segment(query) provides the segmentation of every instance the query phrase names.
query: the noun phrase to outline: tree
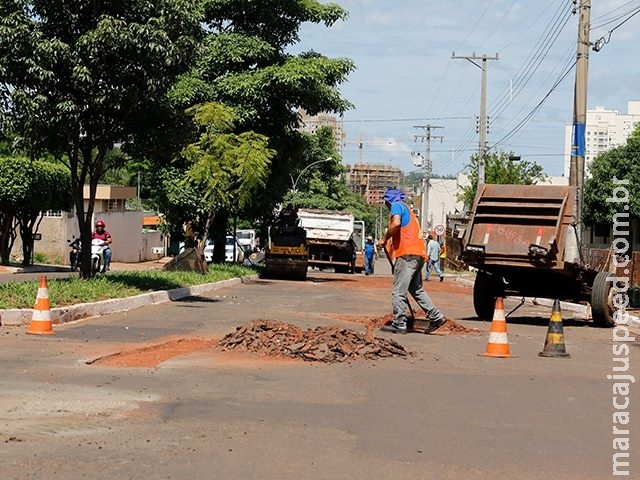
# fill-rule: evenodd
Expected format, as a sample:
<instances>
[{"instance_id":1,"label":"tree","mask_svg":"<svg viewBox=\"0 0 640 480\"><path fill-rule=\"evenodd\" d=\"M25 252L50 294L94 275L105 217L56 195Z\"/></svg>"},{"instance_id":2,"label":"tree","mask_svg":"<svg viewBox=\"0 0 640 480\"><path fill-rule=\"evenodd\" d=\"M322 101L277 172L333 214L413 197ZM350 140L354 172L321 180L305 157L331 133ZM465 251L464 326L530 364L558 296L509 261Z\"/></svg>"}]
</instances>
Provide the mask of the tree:
<instances>
[{"instance_id":1,"label":"tree","mask_svg":"<svg viewBox=\"0 0 640 480\"><path fill-rule=\"evenodd\" d=\"M143 135L151 118L166 108L166 94L177 76L186 70L192 57L193 45L201 30L201 3L187 0L130 0L126 2L89 2L77 0L10 0L0 4L0 112L3 129L15 134L16 146L35 158L42 152L48 152L69 168L82 243L89 244L97 183L106 172L120 164L109 162L109 155L117 142L125 147L137 137ZM81 276L91 276L90 249L83 249ZM89 202L85 211L83 190L85 183L89 185Z\"/></svg>"},{"instance_id":2,"label":"tree","mask_svg":"<svg viewBox=\"0 0 640 480\"><path fill-rule=\"evenodd\" d=\"M209 102L217 102L234 109L236 116L235 133L254 132L269 138L269 148L276 152L271 161L269 175L265 183L238 214L247 217L259 218L269 216L289 188L289 172L300 170L317 158L314 152L308 152L305 138L298 130L300 123L299 108L313 114L320 112L343 112L353 105L341 97L338 87L355 67L349 59L330 59L312 51L293 56L286 51L299 40L299 29L304 22L323 23L328 26L347 17L347 12L335 4L322 4L315 0L256 0L249 2L237 0L209 0L205 3L202 39L198 46L192 67L171 92L170 97L178 110ZM220 208L215 217L222 220L226 212ZM224 229L224 223L216 229Z\"/></svg>"},{"instance_id":3,"label":"tree","mask_svg":"<svg viewBox=\"0 0 640 480\"><path fill-rule=\"evenodd\" d=\"M22 242L23 258L22 262L25 266L30 263L34 252L34 236L42 219L43 212L47 210L67 211L73 206L73 198L71 190L70 174L67 168L60 164L42 160L35 162L35 175L31 178L29 198L20 204L16 211L16 217Z\"/></svg>"},{"instance_id":4,"label":"tree","mask_svg":"<svg viewBox=\"0 0 640 480\"><path fill-rule=\"evenodd\" d=\"M23 264L28 264L32 258L33 248L33 234L37 229L43 210L68 210L72 204L69 173L63 165L42 160L33 161L23 157L0 157L0 258L3 264L9 264L11 251L16 235L16 228L20 232L23 248Z\"/></svg>"},{"instance_id":5,"label":"tree","mask_svg":"<svg viewBox=\"0 0 640 480\"><path fill-rule=\"evenodd\" d=\"M584 199L583 220L586 225L611 225L614 214L627 214L631 217L640 218L640 124L628 139L626 144L612 149L597 156L588 166L590 177L585 182L583 192ZM615 187L624 187L629 193L628 210L621 210L623 203L606 201L613 196ZM614 179L629 182L626 184L614 184ZM618 195L619 199L624 195Z\"/></svg>"},{"instance_id":6,"label":"tree","mask_svg":"<svg viewBox=\"0 0 640 480\"><path fill-rule=\"evenodd\" d=\"M534 162L530 162L521 160L515 161L509 159L513 156L513 152L507 153L503 151L493 153L489 153L485 158L485 183L492 184L516 184L531 185L547 179L547 175L543 171L543 167ZM476 196L478 183L478 154L473 154L470 160L470 163L465 166L465 173L469 176L470 184L462 188L461 192L457 196L458 201L463 201L466 209L470 209Z\"/></svg>"},{"instance_id":7,"label":"tree","mask_svg":"<svg viewBox=\"0 0 640 480\"><path fill-rule=\"evenodd\" d=\"M187 146L183 155L191 163L186 179L187 183L197 185L202 193L201 201L209 213L204 229L203 238L207 239L216 214L221 209L237 212L254 203L256 194L260 187L264 187L269 171L270 161L276 152L268 148L268 138L250 131L237 134L232 132L237 118L233 110L218 103L211 102L189 109L194 116L194 121L203 131L198 141Z\"/></svg>"}]
</instances>

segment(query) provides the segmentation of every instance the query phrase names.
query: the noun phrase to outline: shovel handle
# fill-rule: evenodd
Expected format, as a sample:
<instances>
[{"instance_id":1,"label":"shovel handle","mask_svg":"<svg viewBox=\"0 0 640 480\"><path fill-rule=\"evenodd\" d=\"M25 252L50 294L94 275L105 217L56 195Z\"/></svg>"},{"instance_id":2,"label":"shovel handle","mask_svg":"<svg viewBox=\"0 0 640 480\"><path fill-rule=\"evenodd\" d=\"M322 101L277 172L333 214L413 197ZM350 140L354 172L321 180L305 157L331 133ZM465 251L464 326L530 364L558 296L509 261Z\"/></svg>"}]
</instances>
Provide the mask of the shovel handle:
<instances>
[{"instance_id":1,"label":"shovel handle","mask_svg":"<svg viewBox=\"0 0 640 480\"><path fill-rule=\"evenodd\" d=\"M394 264L390 258L388 254L388 251L385 244L383 247L383 248L385 255L390 265L392 274L394 273L394 269L395 265Z\"/></svg>"}]
</instances>

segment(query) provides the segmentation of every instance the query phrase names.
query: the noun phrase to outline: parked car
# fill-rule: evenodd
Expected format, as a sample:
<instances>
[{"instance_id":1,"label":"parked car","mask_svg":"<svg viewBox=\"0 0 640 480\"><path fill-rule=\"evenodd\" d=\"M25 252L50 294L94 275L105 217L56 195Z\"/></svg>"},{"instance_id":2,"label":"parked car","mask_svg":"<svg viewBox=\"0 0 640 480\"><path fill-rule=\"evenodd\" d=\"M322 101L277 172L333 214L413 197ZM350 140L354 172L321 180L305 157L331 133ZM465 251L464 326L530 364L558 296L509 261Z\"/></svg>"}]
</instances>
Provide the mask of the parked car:
<instances>
[{"instance_id":1,"label":"parked car","mask_svg":"<svg viewBox=\"0 0 640 480\"><path fill-rule=\"evenodd\" d=\"M228 235L225 239L225 262L235 262L239 263L243 262L244 258L244 251L242 245L232 236ZM234 261L234 245L236 255Z\"/></svg>"},{"instance_id":2,"label":"parked car","mask_svg":"<svg viewBox=\"0 0 640 480\"><path fill-rule=\"evenodd\" d=\"M235 260L236 263L242 263L245 257L243 246L236 241L234 243L234 237L228 234L225 238L225 262L234 262L234 258L233 253L235 244L236 255ZM213 262L214 240L208 240L206 245L204 248L204 257L206 262L209 263Z\"/></svg>"},{"instance_id":3,"label":"parked car","mask_svg":"<svg viewBox=\"0 0 640 480\"><path fill-rule=\"evenodd\" d=\"M208 240L204 248L204 256L205 260L207 263L211 263L213 261L213 257L214 243L212 239Z\"/></svg>"}]
</instances>

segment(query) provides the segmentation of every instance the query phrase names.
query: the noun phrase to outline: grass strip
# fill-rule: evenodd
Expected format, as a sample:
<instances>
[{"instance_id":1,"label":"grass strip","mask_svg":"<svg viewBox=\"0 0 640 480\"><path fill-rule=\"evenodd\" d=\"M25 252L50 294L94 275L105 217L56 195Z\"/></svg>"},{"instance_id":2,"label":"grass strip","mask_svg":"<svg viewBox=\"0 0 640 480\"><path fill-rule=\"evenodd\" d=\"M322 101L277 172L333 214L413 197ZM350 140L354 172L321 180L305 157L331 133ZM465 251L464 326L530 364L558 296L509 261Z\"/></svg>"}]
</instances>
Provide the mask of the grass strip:
<instances>
[{"instance_id":1,"label":"grass strip","mask_svg":"<svg viewBox=\"0 0 640 480\"><path fill-rule=\"evenodd\" d=\"M138 271L120 271L94 277L88 280L83 280L76 276L64 279L47 279L49 294L49 299L51 308L118 298L123 298L153 291L167 290L213 282L255 274L255 270L239 265L210 265L207 276L196 272L172 272L156 270ZM0 284L0 309L33 308L37 295L39 280L32 281L17 281Z\"/></svg>"}]
</instances>

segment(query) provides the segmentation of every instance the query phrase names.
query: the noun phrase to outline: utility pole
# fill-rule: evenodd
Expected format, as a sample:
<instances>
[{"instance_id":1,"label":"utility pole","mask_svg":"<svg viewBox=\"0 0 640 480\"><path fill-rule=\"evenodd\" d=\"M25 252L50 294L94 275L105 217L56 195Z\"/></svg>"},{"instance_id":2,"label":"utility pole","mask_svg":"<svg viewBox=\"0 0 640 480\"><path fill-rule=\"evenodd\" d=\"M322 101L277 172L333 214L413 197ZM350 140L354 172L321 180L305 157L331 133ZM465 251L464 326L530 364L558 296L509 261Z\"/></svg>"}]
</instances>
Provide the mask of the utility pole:
<instances>
[{"instance_id":1,"label":"utility pole","mask_svg":"<svg viewBox=\"0 0 640 480\"><path fill-rule=\"evenodd\" d=\"M582 239L583 222L583 190L585 167L585 138L586 120L588 67L590 40L590 24L591 0L580 0L578 11L579 17L577 47L577 56L575 77L573 123L573 137L570 164L569 184L576 187L576 219L578 239Z\"/></svg>"},{"instance_id":2,"label":"utility pole","mask_svg":"<svg viewBox=\"0 0 640 480\"><path fill-rule=\"evenodd\" d=\"M481 98L478 133L479 133L478 171L478 185L484 184L486 176L485 171L485 160L487 149L487 143L486 139L487 129L486 102L486 87L487 65L487 60L499 60L498 52L494 57L488 57L486 54L481 56L476 56L475 52L470 56L456 56L453 51L451 59L466 59L482 70ZM482 65L478 64L473 60L482 60Z\"/></svg>"},{"instance_id":3,"label":"utility pole","mask_svg":"<svg viewBox=\"0 0 640 480\"><path fill-rule=\"evenodd\" d=\"M431 139L439 139L441 140L445 137L432 135L431 130L444 127L428 124L426 125L419 125L413 127L424 129L425 133L423 134L414 136L414 141L421 139L425 144L425 157L422 165L423 169L423 173L421 185L422 198L421 205L421 229L424 235L427 231L427 220L428 200L429 182L432 171L432 166L430 158Z\"/></svg>"}]
</instances>

